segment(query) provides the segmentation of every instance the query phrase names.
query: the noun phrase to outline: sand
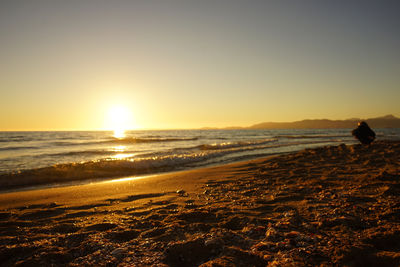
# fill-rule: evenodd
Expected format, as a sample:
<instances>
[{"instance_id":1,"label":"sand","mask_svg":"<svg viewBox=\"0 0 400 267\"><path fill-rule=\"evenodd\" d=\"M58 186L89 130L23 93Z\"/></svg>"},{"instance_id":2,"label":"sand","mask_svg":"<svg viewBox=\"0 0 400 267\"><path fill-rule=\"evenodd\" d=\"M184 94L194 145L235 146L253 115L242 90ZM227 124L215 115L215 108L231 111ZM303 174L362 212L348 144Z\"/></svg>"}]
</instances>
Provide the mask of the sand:
<instances>
[{"instance_id":1,"label":"sand","mask_svg":"<svg viewBox=\"0 0 400 267\"><path fill-rule=\"evenodd\" d=\"M399 266L400 260L400 142L377 142L370 146L355 145L349 146L344 145L304 150L297 153L209 168L140 178L76 186L0 194L0 262L2 266L86 266L311 266Z\"/></svg>"}]
</instances>

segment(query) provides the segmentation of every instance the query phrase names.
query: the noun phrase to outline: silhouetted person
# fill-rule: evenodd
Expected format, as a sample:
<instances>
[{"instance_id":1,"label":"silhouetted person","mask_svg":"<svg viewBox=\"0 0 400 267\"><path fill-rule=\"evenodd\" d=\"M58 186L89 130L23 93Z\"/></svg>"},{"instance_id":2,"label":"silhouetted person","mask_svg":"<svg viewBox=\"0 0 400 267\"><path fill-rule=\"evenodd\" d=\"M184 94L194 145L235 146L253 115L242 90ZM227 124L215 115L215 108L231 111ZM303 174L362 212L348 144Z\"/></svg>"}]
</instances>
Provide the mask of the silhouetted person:
<instances>
[{"instance_id":1,"label":"silhouetted person","mask_svg":"<svg viewBox=\"0 0 400 267\"><path fill-rule=\"evenodd\" d=\"M358 123L358 127L352 131L352 135L356 138L363 144L369 145L370 144L374 141L375 137L376 136L374 131L370 128L366 122L363 121Z\"/></svg>"}]
</instances>

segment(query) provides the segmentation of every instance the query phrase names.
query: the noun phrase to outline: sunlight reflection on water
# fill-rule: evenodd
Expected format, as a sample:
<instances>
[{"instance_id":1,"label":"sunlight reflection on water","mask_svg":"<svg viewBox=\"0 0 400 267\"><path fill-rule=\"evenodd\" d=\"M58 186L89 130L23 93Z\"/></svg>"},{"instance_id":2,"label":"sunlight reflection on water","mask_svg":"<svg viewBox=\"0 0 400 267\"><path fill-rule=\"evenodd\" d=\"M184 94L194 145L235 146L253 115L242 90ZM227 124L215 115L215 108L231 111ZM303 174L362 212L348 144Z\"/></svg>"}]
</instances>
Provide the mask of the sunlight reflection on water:
<instances>
[{"instance_id":1,"label":"sunlight reflection on water","mask_svg":"<svg viewBox=\"0 0 400 267\"><path fill-rule=\"evenodd\" d=\"M132 157L136 154L118 154L114 155L110 158L115 159L123 159L131 157Z\"/></svg>"},{"instance_id":2,"label":"sunlight reflection on water","mask_svg":"<svg viewBox=\"0 0 400 267\"><path fill-rule=\"evenodd\" d=\"M113 136L116 138L124 138L125 136L125 130L123 129L115 129L114 132Z\"/></svg>"},{"instance_id":3,"label":"sunlight reflection on water","mask_svg":"<svg viewBox=\"0 0 400 267\"><path fill-rule=\"evenodd\" d=\"M122 152L126 150L126 146L120 145L121 146L117 146L113 147L113 151L116 152Z\"/></svg>"}]
</instances>

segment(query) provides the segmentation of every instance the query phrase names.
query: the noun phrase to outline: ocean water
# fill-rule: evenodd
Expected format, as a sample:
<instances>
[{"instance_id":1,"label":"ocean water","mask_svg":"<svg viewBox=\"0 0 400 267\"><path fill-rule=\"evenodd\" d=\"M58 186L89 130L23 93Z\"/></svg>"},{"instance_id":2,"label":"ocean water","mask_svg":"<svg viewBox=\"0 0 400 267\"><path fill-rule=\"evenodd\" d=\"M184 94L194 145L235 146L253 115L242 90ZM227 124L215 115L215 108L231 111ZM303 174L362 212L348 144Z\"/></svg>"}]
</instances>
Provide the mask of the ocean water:
<instances>
[{"instance_id":1,"label":"ocean water","mask_svg":"<svg viewBox=\"0 0 400 267\"><path fill-rule=\"evenodd\" d=\"M292 152L304 149L329 145L348 144L357 143L351 135L351 129L310 129L306 130L178 130L156 131L127 131L123 136L115 137L113 132L101 131L71 131L61 132L57 131L41 132L0 132L0 186L13 185L30 185L52 183L59 185L65 182L91 180L167 172L221 164L278 154ZM376 129L378 139L400 139L400 129Z\"/></svg>"}]
</instances>

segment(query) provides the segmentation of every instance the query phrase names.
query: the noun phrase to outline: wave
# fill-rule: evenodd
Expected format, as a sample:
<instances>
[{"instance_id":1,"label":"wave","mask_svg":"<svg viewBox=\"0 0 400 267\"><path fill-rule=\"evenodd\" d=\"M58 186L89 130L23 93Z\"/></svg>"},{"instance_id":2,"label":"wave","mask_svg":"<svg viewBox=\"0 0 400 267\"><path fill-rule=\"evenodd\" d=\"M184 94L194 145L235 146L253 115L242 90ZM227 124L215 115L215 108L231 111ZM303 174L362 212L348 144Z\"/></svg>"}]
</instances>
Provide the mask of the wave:
<instances>
[{"instance_id":1,"label":"wave","mask_svg":"<svg viewBox=\"0 0 400 267\"><path fill-rule=\"evenodd\" d=\"M277 135L273 137L279 139L283 138L292 139L314 139L329 138L327 139L336 138L341 138L352 137L349 135Z\"/></svg>"},{"instance_id":2,"label":"wave","mask_svg":"<svg viewBox=\"0 0 400 267\"><path fill-rule=\"evenodd\" d=\"M262 139L264 140L248 141L228 142L223 143L209 144L203 144L196 147L200 149L201 150L218 150L232 148L248 146L260 145L267 144L269 143L279 141L276 139Z\"/></svg>"},{"instance_id":3,"label":"wave","mask_svg":"<svg viewBox=\"0 0 400 267\"><path fill-rule=\"evenodd\" d=\"M250 141L230 142L213 144L205 144L197 146L191 147L180 147L169 150L153 152L144 154L145 151L140 151L141 157L157 157L166 155L177 154L182 154L193 153L194 151L223 150L234 148L238 148L243 147L260 145L267 144L278 140L275 139L266 139L262 140ZM128 155L138 153L138 150L125 150L127 149L121 151L109 149L91 149L87 150L67 151L52 153L42 153L40 157L89 157L94 156L106 158L114 158L115 155L122 154ZM37 147L8 147L6 148L0 148L0 151L5 150L12 150L37 149ZM157 141L165 140L165 138L158 138ZM198 140L194 138L184 139L185 140ZM169 141L176 140L171 138L170 138ZM139 142L143 142L142 138ZM181 138L177 140L184 140ZM128 139L123 141L129 141ZM150 139L154 140L154 138ZM149 141L149 139L145 140Z\"/></svg>"},{"instance_id":4,"label":"wave","mask_svg":"<svg viewBox=\"0 0 400 267\"><path fill-rule=\"evenodd\" d=\"M289 143L285 144L274 144L272 140L258 141L258 145L254 145L255 142L249 142L250 145L237 147L228 147L216 149L193 152L185 151L187 153L177 154L142 155L139 157L130 157L122 159L111 158L82 162L58 164L52 166L0 174L0 187L4 190L14 188L32 186L36 186L41 184L62 183L84 180L121 177L134 175L151 174L169 171L174 171L186 168L210 164L220 161L227 156L233 158L240 156L244 152L261 150L258 154L263 153L262 149L273 149L263 151L265 152L277 154L281 148L291 146L324 143L323 141Z\"/></svg>"},{"instance_id":5,"label":"wave","mask_svg":"<svg viewBox=\"0 0 400 267\"><path fill-rule=\"evenodd\" d=\"M10 151L23 150L32 149L36 149L39 147L31 146L9 146L7 147L0 147L0 151Z\"/></svg>"},{"instance_id":6,"label":"wave","mask_svg":"<svg viewBox=\"0 0 400 267\"><path fill-rule=\"evenodd\" d=\"M129 153L124 151L122 152L111 151L105 150L88 150L86 151L72 151L60 153L48 154L44 154L44 156L82 156L101 155L110 155L114 154Z\"/></svg>"},{"instance_id":7,"label":"wave","mask_svg":"<svg viewBox=\"0 0 400 267\"><path fill-rule=\"evenodd\" d=\"M176 170L178 167L201 161L209 157L206 152L202 154L174 155L157 157L151 157L135 159L104 159L87 162L59 164L47 167L20 171L11 173L0 174L0 185L2 189L6 189L53 183L62 183L81 180L120 177L131 175L135 175L153 173Z\"/></svg>"},{"instance_id":8,"label":"wave","mask_svg":"<svg viewBox=\"0 0 400 267\"><path fill-rule=\"evenodd\" d=\"M34 139L24 136L0 136L0 143L5 142L13 142L30 141Z\"/></svg>"},{"instance_id":9,"label":"wave","mask_svg":"<svg viewBox=\"0 0 400 267\"><path fill-rule=\"evenodd\" d=\"M124 138L115 138L97 141L81 142L61 142L63 141L52 142L51 145L56 146L74 146L91 145L112 144L120 145L123 144L130 144L151 143L171 142L175 142L194 141L199 139L197 137L191 138L142 138L130 137L126 137Z\"/></svg>"},{"instance_id":10,"label":"wave","mask_svg":"<svg viewBox=\"0 0 400 267\"><path fill-rule=\"evenodd\" d=\"M198 138L197 137L187 138L142 138L129 137L125 138L120 138L122 139L116 138L112 140L104 141L106 143L125 143L129 144L136 143L149 143L168 142L174 142L193 141L198 140Z\"/></svg>"}]
</instances>

